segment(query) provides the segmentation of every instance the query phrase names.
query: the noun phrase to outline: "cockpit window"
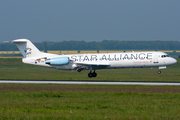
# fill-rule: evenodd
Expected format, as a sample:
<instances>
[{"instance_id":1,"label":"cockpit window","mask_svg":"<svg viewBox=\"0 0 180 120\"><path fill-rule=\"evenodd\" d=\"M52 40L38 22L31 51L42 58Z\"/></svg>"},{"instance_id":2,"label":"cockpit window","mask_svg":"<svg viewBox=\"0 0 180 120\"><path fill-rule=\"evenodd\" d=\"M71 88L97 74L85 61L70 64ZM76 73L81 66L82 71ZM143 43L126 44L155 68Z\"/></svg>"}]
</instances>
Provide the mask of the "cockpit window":
<instances>
[{"instance_id":1,"label":"cockpit window","mask_svg":"<svg viewBox=\"0 0 180 120\"><path fill-rule=\"evenodd\" d=\"M161 58L169 57L169 55L162 55Z\"/></svg>"}]
</instances>

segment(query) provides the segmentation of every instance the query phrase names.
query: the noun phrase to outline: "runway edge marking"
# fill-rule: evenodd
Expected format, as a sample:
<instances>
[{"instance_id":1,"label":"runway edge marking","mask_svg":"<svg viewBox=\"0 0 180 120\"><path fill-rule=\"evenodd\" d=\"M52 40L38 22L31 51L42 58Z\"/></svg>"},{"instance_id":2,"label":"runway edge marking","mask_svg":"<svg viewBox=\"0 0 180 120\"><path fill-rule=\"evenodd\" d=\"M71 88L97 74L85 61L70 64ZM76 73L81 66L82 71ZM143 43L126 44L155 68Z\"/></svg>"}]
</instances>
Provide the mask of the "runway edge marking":
<instances>
[{"instance_id":1,"label":"runway edge marking","mask_svg":"<svg viewBox=\"0 0 180 120\"><path fill-rule=\"evenodd\" d=\"M17 80L19 81L11 80L13 81L9 80L0 80L0 83L5 83L9 84L7 83L16 84L84 84L88 85L86 84L91 85L160 85L175 86L180 86L180 83L175 82L169 83L171 82L91 82L83 81L85 82L81 81L21 81Z\"/></svg>"}]
</instances>

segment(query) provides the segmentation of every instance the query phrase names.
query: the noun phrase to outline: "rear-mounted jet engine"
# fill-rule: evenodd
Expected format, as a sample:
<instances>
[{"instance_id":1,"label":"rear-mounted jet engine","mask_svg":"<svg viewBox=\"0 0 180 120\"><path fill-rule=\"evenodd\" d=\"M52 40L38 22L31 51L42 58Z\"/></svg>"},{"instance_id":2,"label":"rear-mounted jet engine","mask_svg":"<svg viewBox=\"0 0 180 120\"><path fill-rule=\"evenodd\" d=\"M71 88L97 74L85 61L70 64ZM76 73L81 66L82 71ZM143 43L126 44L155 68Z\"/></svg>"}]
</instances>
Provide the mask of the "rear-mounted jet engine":
<instances>
[{"instance_id":1,"label":"rear-mounted jet engine","mask_svg":"<svg viewBox=\"0 0 180 120\"><path fill-rule=\"evenodd\" d=\"M56 58L50 58L50 60L45 61L46 64L53 65L64 65L69 64L69 57L58 57Z\"/></svg>"}]
</instances>

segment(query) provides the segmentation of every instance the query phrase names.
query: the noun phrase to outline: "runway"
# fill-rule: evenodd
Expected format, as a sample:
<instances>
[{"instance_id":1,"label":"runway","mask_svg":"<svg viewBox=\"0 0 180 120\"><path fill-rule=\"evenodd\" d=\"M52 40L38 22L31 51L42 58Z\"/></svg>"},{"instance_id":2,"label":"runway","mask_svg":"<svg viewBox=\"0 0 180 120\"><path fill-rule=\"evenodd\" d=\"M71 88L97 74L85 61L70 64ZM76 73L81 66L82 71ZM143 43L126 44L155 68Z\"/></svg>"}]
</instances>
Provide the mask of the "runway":
<instances>
[{"instance_id":1,"label":"runway","mask_svg":"<svg viewBox=\"0 0 180 120\"><path fill-rule=\"evenodd\" d=\"M109 81L105 82L107 81L96 81L98 82L94 81L39 81L31 80L33 81L27 80L0 80L0 83L5 83L20 84L82 84L87 85L85 84L92 85L159 85L174 86L180 86L180 82L120 82L116 81L118 82L112 81L114 82Z\"/></svg>"}]
</instances>

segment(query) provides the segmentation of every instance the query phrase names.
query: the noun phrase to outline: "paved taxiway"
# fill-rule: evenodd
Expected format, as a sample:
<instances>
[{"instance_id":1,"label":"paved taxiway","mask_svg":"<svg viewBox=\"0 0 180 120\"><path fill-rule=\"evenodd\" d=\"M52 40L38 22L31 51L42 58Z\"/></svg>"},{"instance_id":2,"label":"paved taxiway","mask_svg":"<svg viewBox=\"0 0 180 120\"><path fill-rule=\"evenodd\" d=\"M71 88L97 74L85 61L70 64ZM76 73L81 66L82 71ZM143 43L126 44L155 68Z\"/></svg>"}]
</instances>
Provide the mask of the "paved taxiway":
<instances>
[{"instance_id":1,"label":"paved taxiway","mask_svg":"<svg viewBox=\"0 0 180 120\"><path fill-rule=\"evenodd\" d=\"M21 80L0 80L0 83L7 83L22 84L82 84L97 85L165 85L180 86L180 82L113 82L109 81L107 82L101 81L103 82L99 81L95 82L97 81L37 81Z\"/></svg>"}]
</instances>

